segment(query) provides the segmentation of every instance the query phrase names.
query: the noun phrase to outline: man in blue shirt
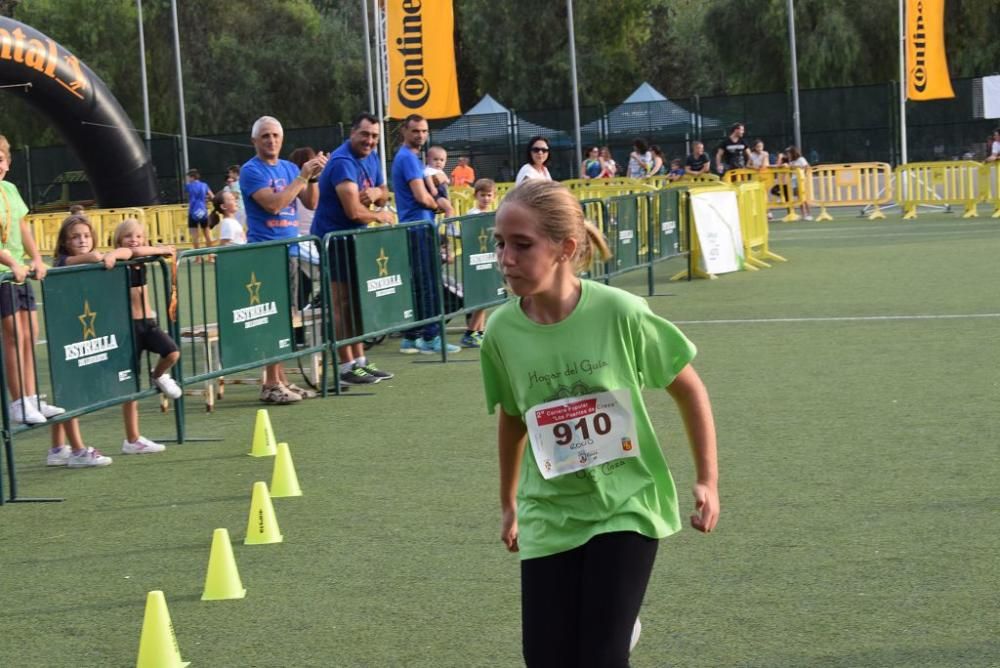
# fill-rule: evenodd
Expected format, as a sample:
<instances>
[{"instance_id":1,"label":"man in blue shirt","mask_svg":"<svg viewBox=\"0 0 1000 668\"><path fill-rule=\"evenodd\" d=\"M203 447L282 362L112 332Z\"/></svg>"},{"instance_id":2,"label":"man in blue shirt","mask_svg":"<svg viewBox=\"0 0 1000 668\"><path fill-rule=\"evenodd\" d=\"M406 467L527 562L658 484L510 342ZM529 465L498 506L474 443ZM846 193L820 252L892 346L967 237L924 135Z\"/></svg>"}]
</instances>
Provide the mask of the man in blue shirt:
<instances>
[{"instance_id":1,"label":"man in blue shirt","mask_svg":"<svg viewBox=\"0 0 1000 668\"><path fill-rule=\"evenodd\" d=\"M428 138L428 123L421 115L412 114L404 120L401 130L404 144L397 153L392 164L392 180L396 206L400 222L433 221L437 206L434 196L428 191L423 176L424 166L419 157L420 150ZM437 249L433 248L433 232L429 236L426 229L411 230L410 240L413 270L416 315L418 320L426 319L440 312L435 265ZM405 332L400 351L405 354L421 353L432 354L441 352L441 346L446 345L449 353L458 353L461 349L457 346L447 343L442 336L440 325L435 322L420 328L415 328Z\"/></svg>"},{"instance_id":2,"label":"man in blue shirt","mask_svg":"<svg viewBox=\"0 0 1000 668\"><path fill-rule=\"evenodd\" d=\"M321 237L330 232L367 227L368 223L389 224L395 222L392 212L383 209L373 210L370 206L383 207L389 195L376 151L381 125L377 118L366 112L355 117L348 140L330 154L329 159L319 179L319 202L314 215L311 231L313 235ZM351 237L331 238L329 254L337 339L345 339L358 335L350 288L354 251ZM381 370L367 360L362 342L343 346L338 349L340 382L350 385L373 384L383 379L392 378L393 374Z\"/></svg>"},{"instance_id":3,"label":"man in blue shirt","mask_svg":"<svg viewBox=\"0 0 1000 668\"><path fill-rule=\"evenodd\" d=\"M302 166L301 170L292 163L279 157L283 141L283 129L278 119L264 115L253 124L251 138L257 153L240 168L239 184L246 213L248 229L247 238L249 243L297 237L297 201L301 200L306 207L315 208L318 197L317 178L327 162L327 156L321 152ZM283 364L267 365L260 399L267 403L285 404L301 400L308 392L289 383L284 373ZM291 294L297 296L298 274L298 245L292 243L289 247L290 265L289 271Z\"/></svg>"}]
</instances>

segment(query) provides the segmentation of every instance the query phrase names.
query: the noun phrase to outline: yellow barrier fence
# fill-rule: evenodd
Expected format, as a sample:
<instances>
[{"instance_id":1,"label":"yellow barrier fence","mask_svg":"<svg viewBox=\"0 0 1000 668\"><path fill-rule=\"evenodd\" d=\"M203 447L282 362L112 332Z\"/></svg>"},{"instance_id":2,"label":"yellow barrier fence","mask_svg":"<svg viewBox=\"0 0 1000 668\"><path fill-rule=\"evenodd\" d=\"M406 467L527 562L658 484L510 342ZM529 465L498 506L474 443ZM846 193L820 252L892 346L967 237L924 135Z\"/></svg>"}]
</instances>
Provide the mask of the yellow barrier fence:
<instances>
[{"instance_id":1,"label":"yellow barrier fence","mask_svg":"<svg viewBox=\"0 0 1000 668\"><path fill-rule=\"evenodd\" d=\"M981 168L980 189L982 200L992 205L994 209L991 215L992 218L1000 218L1000 163L996 162L984 163Z\"/></svg>"},{"instance_id":2,"label":"yellow barrier fence","mask_svg":"<svg viewBox=\"0 0 1000 668\"><path fill-rule=\"evenodd\" d=\"M96 250L108 250L112 248L114 231L118 224L127 218L134 218L145 223L145 214L142 208L125 207L117 209L90 209L84 211L94 230L94 245ZM67 211L56 213L29 214L26 218L39 249L42 254L54 255L59 229L62 222L71 214Z\"/></svg>"},{"instance_id":3,"label":"yellow barrier fence","mask_svg":"<svg viewBox=\"0 0 1000 668\"><path fill-rule=\"evenodd\" d=\"M787 259L769 250L769 233L767 213L767 192L762 182L745 182L737 185L737 199L739 210L741 233L744 251L744 269L754 271L772 266L768 261L786 262Z\"/></svg>"},{"instance_id":4,"label":"yellow barrier fence","mask_svg":"<svg viewBox=\"0 0 1000 668\"><path fill-rule=\"evenodd\" d=\"M768 200L767 209L786 209L787 213L781 220L785 222L795 222L802 218L795 210L809 203L812 199L812 181L809 169L805 168L781 166L782 167L770 167L762 170L740 169L727 171L723 177L724 182L731 183L760 182L765 187Z\"/></svg>"},{"instance_id":5,"label":"yellow barrier fence","mask_svg":"<svg viewBox=\"0 0 1000 668\"><path fill-rule=\"evenodd\" d=\"M889 164L875 162L868 163L816 165L810 168L812 189L810 203L819 206L821 210L815 220L820 221L833 220L826 207L849 206L872 207L867 219L884 219L885 215L879 207L889 204L892 198L892 171Z\"/></svg>"},{"instance_id":6,"label":"yellow barrier fence","mask_svg":"<svg viewBox=\"0 0 1000 668\"><path fill-rule=\"evenodd\" d=\"M896 200L903 210L903 219L907 220L916 218L918 205L961 205L964 209L962 218L970 218L978 216L976 208L981 195L978 186L978 182L982 165L973 161L945 161L910 163L894 168L895 180Z\"/></svg>"}]
</instances>

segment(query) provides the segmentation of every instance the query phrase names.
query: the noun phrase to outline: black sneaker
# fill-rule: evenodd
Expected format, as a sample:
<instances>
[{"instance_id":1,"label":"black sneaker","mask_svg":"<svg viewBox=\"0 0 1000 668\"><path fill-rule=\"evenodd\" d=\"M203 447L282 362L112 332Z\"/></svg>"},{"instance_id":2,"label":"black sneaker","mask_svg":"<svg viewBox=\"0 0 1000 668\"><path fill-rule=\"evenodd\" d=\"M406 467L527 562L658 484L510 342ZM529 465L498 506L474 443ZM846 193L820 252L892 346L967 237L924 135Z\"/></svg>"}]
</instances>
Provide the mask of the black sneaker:
<instances>
[{"instance_id":1,"label":"black sneaker","mask_svg":"<svg viewBox=\"0 0 1000 668\"><path fill-rule=\"evenodd\" d=\"M370 374L360 367L355 367L350 370L340 374L340 382L349 385L366 385L378 383L380 379Z\"/></svg>"},{"instance_id":2,"label":"black sneaker","mask_svg":"<svg viewBox=\"0 0 1000 668\"><path fill-rule=\"evenodd\" d=\"M394 378L394 373L389 372L378 369L373 363L358 367L368 374L380 380L385 379L390 379Z\"/></svg>"}]
</instances>

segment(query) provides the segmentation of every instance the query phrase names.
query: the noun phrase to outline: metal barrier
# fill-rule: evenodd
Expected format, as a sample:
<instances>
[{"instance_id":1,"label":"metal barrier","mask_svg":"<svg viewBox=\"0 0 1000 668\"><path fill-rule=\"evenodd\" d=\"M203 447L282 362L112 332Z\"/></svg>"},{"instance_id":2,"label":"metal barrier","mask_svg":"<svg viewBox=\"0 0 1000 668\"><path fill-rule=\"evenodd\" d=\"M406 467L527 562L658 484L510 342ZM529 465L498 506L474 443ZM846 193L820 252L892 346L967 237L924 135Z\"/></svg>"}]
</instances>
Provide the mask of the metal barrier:
<instances>
[{"instance_id":1,"label":"metal barrier","mask_svg":"<svg viewBox=\"0 0 1000 668\"><path fill-rule=\"evenodd\" d=\"M884 219L885 215L879 207L889 204L892 199L892 171L888 163L868 163L817 165L810 168L812 191L811 203L820 206L820 213L816 217L816 221L829 221L834 219L827 211L827 207L847 206L860 206L870 208L869 220Z\"/></svg>"},{"instance_id":2,"label":"metal barrier","mask_svg":"<svg viewBox=\"0 0 1000 668\"><path fill-rule=\"evenodd\" d=\"M952 162L932 162L910 163L896 167L895 172L896 200L902 207L904 220L914 219L917 215L917 207L921 205L959 205L963 207L963 218L977 217L976 207L981 195L977 182L982 165L972 161L954 161Z\"/></svg>"},{"instance_id":3,"label":"metal barrier","mask_svg":"<svg viewBox=\"0 0 1000 668\"><path fill-rule=\"evenodd\" d=\"M753 271L773 266L766 261L787 262L786 258L770 251L768 242L769 236L767 213L767 195L763 184L759 182L749 182L736 185L738 207L739 205L741 233L744 252L744 269Z\"/></svg>"},{"instance_id":4,"label":"metal barrier","mask_svg":"<svg viewBox=\"0 0 1000 668\"><path fill-rule=\"evenodd\" d=\"M188 394L205 393L206 410L213 411L215 400L223 397L225 383L263 383L256 379L225 380L225 376L296 361L304 381L325 395L328 342L324 334L328 327L326 301L322 292L322 258L314 252L318 237L297 237L288 239L249 244L187 250L179 253L176 286L176 317L171 323L171 335L183 348L176 375ZM188 386L205 382L204 390L197 392ZM283 366L276 372L287 373Z\"/></svg>"},{"instance_id":5,"label":"metal barrier","mask_svg":"<svg viewBox=\"0 0 1000 668\"><path fill-rule=\"evenodd\" d=\"M490 212L463 216L444 221L439 231L443 240L441 256L442 260L443 306L446 318L462 315L475 316L478 311L502 304L508 297L493 247L493 229L495 225L495 214Z\"/></svg>"},{"instance_id":6,"label":"metal barrier","mask_svg":"<svg viewBox=\"0 0 1000 668\"><path fill-rule=\"evenodd\" d=\"M984 163L981 168L980 181L980 194L983 201L992 205L994 209L991 215L992 218L1000 218L1000 163L994 161L989 163Z\"/></svg>"},{"instance_id":7,"label":"metal barrier","mask_svg":"<svg viewBox=\"0 0 1000 668\"><path fill-rule=\"evenodd\" d=\"M52 269L39 285L43 296L42 307L46 337L45 358L40 360L34 319L28 318L29 329L26 333L30 352L21 347L15 360L6 359L6 345L0 346L0 391L3 395L0 408L3 420L3 440L10 496L5 500L0 477L0 505L7 502L60 501L56 498L22 498L19 493L13 444L15 436L25 431L55 426L87 413L156 395L158 391L152 387L142 387L141 359L135 352L129 268L140 263L159 267L160 272L151 272L157 285L148 291L154 298L151 310L159 316L165 314L165 286L169 285L169 269L163 260L147 258L118 264L109 271L99 263ZM11 376L15 379L23 407L27 395L65 409L64 413L39 424L25 424L14 421L11 408L6 399ZM182 437L182 403L178 400L176 420L178 442ZM25 332L19 331L18 318L13 317L14 346ZM9 275L2 284L11 283Z\"/></svg>"},{"instance_id":8,"label":"metal barrier","mask_svg":"<svg viewBox=\"0 0 1000 668\"><path fill-rule=\"evenodd\" d=\"M782 222L795 222L802 218L794 210L812 201L812 178L807 168L780 166L758 170L750 169L737 169L726 171L722 180L726 183L733 184L751 182L761 182L767 191L768 201L768 209L787 209L787 214L781 218Z\"/></svg>"},{"instance_id":9,"label":"metal barrier","mask_svg":"<svg viewBox=\"0 0 1000 668\"><path fill-rule=\"evenodd\" d=\"M332 349L392 333L439 323L442 338L445 326L441 261L441 243L436 224L427 221L327 233L320 247L327 250L329 261L323 264L323 285L326 303L331 305L333 317L327 319L327 338ZM441 345L441 361L447 362L447 345ZM335 392L340 393L340 374L335 374Z\"/></svg>"}]
</instances>

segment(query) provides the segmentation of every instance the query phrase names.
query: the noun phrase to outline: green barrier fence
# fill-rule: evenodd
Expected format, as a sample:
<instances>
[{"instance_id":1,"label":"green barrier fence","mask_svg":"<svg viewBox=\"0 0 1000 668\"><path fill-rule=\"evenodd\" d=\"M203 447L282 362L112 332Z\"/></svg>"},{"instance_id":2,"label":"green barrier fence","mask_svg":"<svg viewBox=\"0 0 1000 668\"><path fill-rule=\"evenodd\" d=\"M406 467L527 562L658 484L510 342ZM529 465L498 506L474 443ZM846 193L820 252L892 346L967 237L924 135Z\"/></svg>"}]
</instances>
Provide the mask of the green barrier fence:
<instances>
[{"instance_id":1,"label":"green barrier fence","mask_svg":"<svg viewBox=\"0 0 1000 668\"><path fill-rule=\"evenodd\" d=\"M142 364L133 337L129 273L132 267L142 264L160 271L151 271L153 285L148 292L152 297L151 310L161 319L166 313L162 297L169 278L166 263L148 258L119 264L109 271L100 263L52 269L40 284L46 341L43 359L37 344L38 333L30 320L28 333L34 352L30 368L25 368L20 354L14 360L6 359L4 347L0 345L0 366L16 378L19 386L24 387L30 373L35 380L37 397L65 409L64 413L39 424L25 424L14 421L7 399L8 373L0 374L0 392L2 396L3 437L9 496L5 498L0 476L0 505L6 502L61 501L57 498L20 497L13 439L19 433L60 424L78 416L158 394L156 389L141 381ZM177 440L181 439L183 419L177 411ZM14 341L22 334L14 317ZM8 273L3 289L11 281ZM156 362L148 360L149 369Z\"/></svg>"},{"instance_id":2,"label":"green barrier fence","mask_svg":"<svg viewBox=\"0 0 1000 668\"><path fill-rule=\"evenodd\" d=\"M443 338L445 325L441 259L440 255L441 243L436 224L429 222L413 222L391 226L373 227L327 233L321 245L328 259L323 264L323 287L334 317L328 320L327 335L332 350L389 334L434 325L438 326ZM334 391L339 394L342 390L339 372L335 377ZM447 362L447 345L441 345L441 362Z\"/></svg>"},{"instance_id":3,"label":"green barrier fence","mask_svg":"<svg viewBox=\"0 0 1000 668\"><path fill-rule=\"evenodd\" d=\"M444 308L447 318L472 314L477 311L499 305L506 301L507 294L494 249L493 232L495 224L495 213L490 212L462 216L445 220L442 224L444 242L442 248L442 281L444 288Z\"/></svg>"},{"instance_id":4,"label":"green barrier fence","mask_svg":"<svg viewBox=\"0 0 1000 668\"><path fill-rule=\"evenodd\" d=\"M327 386L325 374L328 345L325 335L327 311L321 291L322 263L315 249L318 237L297 237L292 239L182 251L178 257L177 280L177 317L171 324L171 335L182 348L181 360L177 367L177 376L188 394L204 394L206 410L212 411L216 399L222 399L225 382L263 383L256 379L224 379L228 376L272 365L282 365L282 373L286 362L295 360L304 381L325 395ZM182 424L178 437L183 441L186 435ZM203 383L202 390L191 387Z\"/></svg>"}]
</instances>

